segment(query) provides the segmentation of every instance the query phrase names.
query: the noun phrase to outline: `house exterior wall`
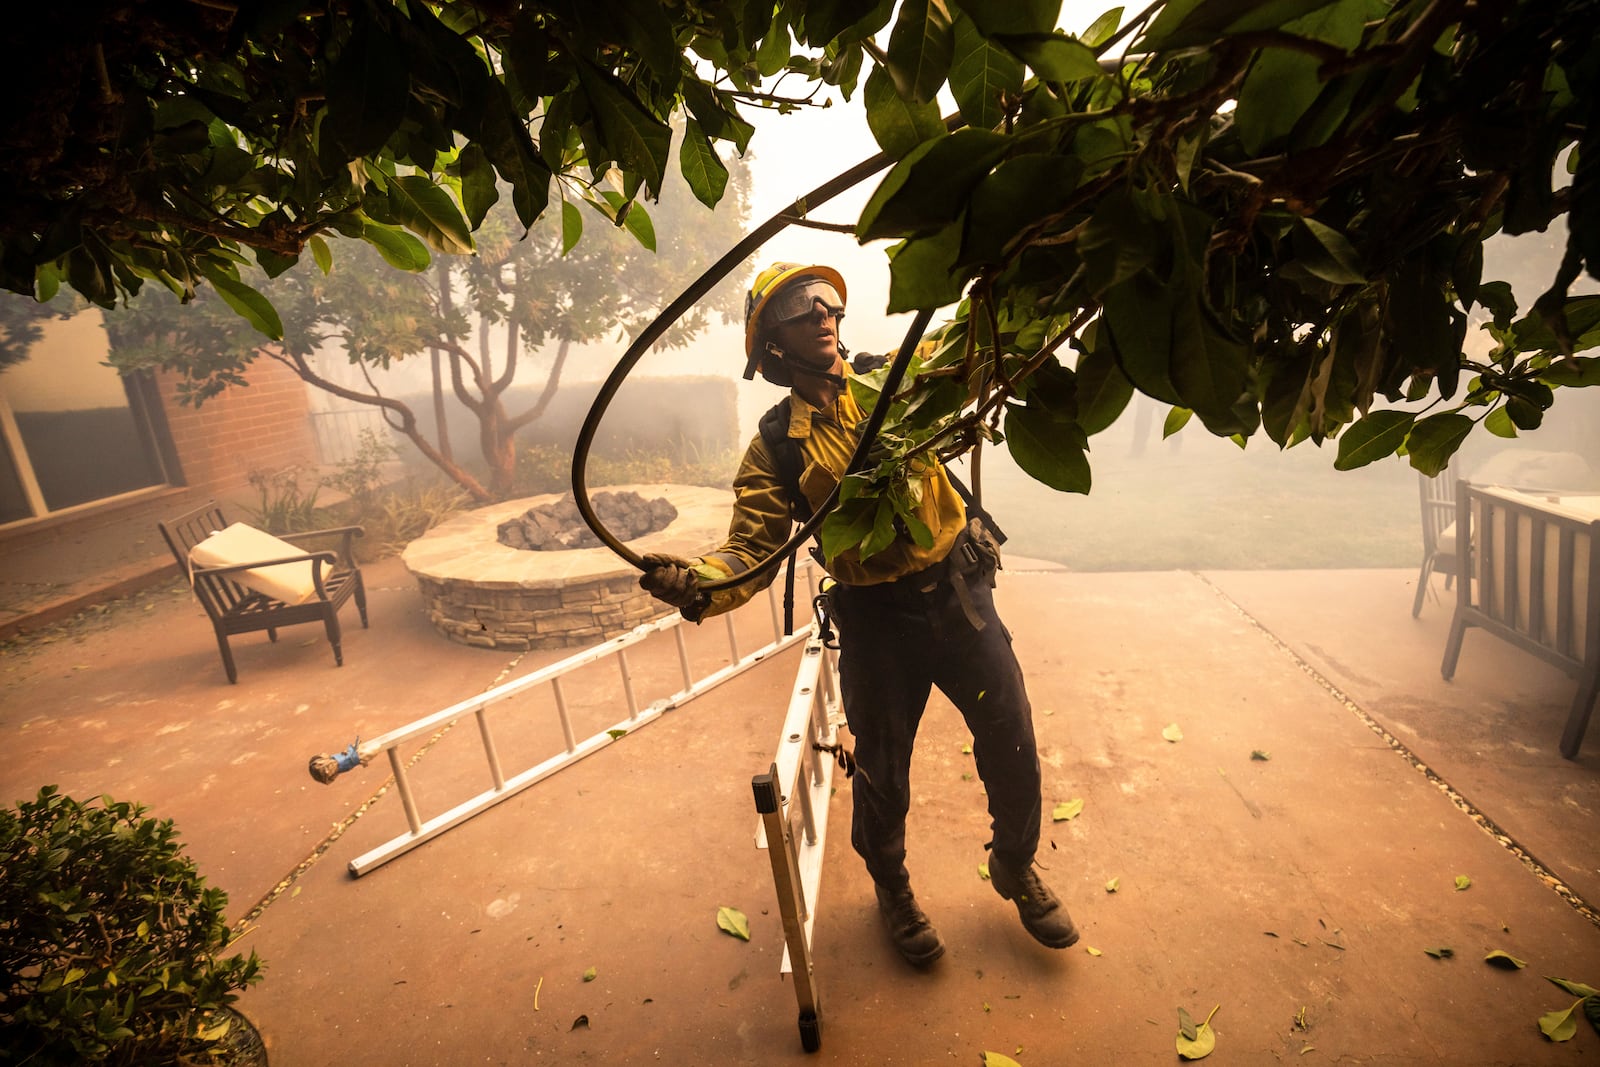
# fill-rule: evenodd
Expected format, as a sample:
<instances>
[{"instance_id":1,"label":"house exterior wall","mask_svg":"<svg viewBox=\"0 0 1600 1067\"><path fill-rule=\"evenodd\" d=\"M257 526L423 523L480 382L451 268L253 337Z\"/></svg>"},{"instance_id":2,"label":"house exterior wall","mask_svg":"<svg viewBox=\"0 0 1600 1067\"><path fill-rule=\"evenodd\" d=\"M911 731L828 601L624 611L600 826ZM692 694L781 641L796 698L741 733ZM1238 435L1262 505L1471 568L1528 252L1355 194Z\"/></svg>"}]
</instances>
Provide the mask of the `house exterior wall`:
<instances>
[{"instance_id":1,"label":"house exterior wall","mask_svg":"<svg viewBox=\"0 0 1600 1067\"><path fill-rule=\"evenodd\" d=\"M292 371L272 358L259 357L246 373L248 387L232 387L196 408L177 402L178 375L165 372L156 375L164 413L186 485L221 494L248 484L249 473L317 463L317 456L306 386Z\"/></svg>"}]
</instances>

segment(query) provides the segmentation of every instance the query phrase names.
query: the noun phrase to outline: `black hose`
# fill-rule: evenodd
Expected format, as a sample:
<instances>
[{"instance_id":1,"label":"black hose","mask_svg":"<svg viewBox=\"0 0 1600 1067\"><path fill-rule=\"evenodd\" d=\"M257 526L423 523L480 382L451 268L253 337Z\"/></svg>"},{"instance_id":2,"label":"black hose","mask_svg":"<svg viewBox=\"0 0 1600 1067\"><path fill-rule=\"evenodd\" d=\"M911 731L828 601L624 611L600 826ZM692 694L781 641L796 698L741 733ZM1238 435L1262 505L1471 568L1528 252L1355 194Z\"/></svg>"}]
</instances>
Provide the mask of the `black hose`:
<instances>
[{"instance_id":1,"label":"black hose","mask_svg":"<svg viewBox=\"0 0 1600 1067\"><path fill-rule=\"evenodd\" d=\"M853 167L815 189L747 235L664 309L633 342L603 383L578 433L572 465L572 486L575 503L586 524L606 547L635 567L643 570L641 557L629 549L602 524L594 510L587 491L585 467L600 421L624 380L660 336L727 275L771 237L793 223L797 212L810 211L893 163L893 159L882 152ZM838 497L836 492L780 553L735 578L701 583L700 588L710 591L734 585L767 572L814 530ZM931 310L920 313L889 374L892 385L884 390L884 397L892 396L916 343L931 316ZM870 420L848 470L855 471L864 460L866 451L886 415L888 403L881 403Z\"/></svg>"}]
</instances>

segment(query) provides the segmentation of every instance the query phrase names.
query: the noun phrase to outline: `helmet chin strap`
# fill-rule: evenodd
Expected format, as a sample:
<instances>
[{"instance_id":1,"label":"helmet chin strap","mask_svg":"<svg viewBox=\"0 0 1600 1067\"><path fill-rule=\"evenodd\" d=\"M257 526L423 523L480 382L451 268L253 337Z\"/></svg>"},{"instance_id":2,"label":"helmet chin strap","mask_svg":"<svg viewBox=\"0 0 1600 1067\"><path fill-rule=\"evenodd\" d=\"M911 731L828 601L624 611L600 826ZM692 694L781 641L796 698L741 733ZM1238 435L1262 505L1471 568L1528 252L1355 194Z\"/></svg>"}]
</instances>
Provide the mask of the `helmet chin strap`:
<instances>
[{"instance_id":1,"label":"helmet chin strap","mask_svg":"<svg viewBox=\"0 0 1600 1067\"><path fill-rule=\"evenodd\" d=\"M820 370L798 361L789 361L786 357L786 353L774 343L769 342L764 348L767 354L781 361L792 374L797 373L825 380L842 389L846 384L845 378L830 371ZM841 343L838 347L842 359L848 358L846 349Z\"/></svg>"}]
</instances>

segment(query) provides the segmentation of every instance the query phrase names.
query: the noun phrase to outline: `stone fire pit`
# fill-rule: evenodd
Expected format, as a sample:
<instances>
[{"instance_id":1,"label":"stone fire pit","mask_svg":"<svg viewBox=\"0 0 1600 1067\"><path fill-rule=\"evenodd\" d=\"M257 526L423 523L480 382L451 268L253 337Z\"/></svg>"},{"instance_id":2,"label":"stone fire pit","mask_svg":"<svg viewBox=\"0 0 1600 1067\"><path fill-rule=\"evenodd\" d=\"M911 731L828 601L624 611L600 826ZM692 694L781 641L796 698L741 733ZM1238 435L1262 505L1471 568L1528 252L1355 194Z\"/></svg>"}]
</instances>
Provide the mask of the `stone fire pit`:
<instances>
[{"instance_id":1,"label":"stone fire pit","mask_svg":"<svg viewBox=\"0 0 1600 1067\"><path fill-rule=\"evenodd\" d=\"M638 588L639 572L604 547L558 551L522 551L497 542L498 525L535 507L560 500L561 493L495 504L456 515L408 545L401 558L418 582L434 626L452 640L479 647L520 650L594 644L624 632L670 609ZM730 491L682 485L633 485L591 489L590 493L633 491L647 498L665 496L676 506L679 516L664 529L624 543L637 553L662 552L690 558L718 545L725 538L734 497Z\"/></svg>"}]
</instances>

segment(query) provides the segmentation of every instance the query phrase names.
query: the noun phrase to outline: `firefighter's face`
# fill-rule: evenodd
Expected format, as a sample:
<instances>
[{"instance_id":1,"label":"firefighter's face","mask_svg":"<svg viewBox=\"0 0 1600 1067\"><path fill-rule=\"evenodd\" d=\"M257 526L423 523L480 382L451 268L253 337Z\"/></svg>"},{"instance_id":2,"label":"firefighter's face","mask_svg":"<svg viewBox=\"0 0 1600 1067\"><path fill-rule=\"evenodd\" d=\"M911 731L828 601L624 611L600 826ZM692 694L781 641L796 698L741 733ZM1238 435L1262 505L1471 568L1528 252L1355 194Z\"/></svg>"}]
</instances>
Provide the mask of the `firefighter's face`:
<instances>
[{"instance_id":1,"label":"firefighter's face","mask_svg":"<svg viewBox=\"0 0 1600 1067\"><path fill-rule=\"evenodd\" d=\"M780 322L773 330L774 339L786 357L820 369L830 369L839 361L838 330L843 309L832 306L821 298L815 298L806 312Z\"/></svg>"}]
</instances>

